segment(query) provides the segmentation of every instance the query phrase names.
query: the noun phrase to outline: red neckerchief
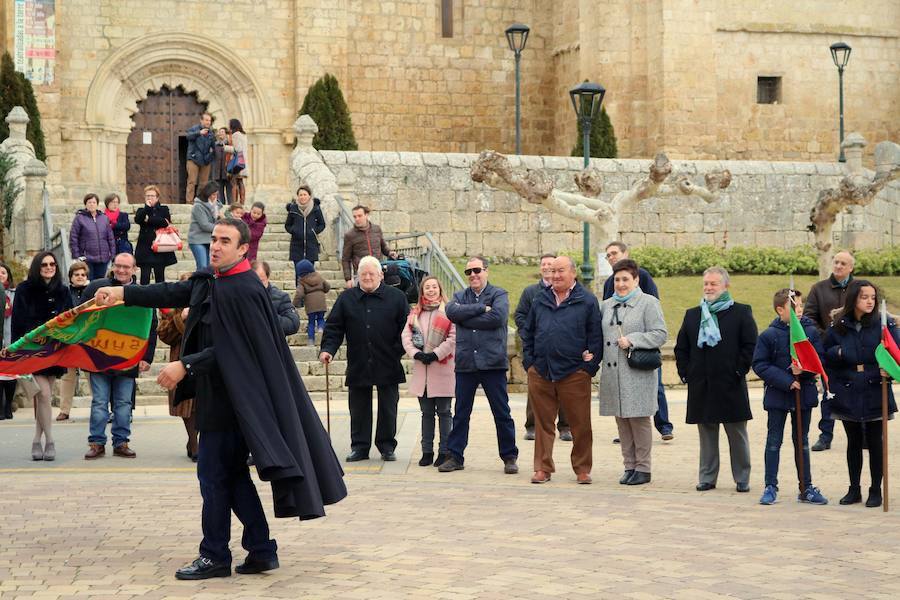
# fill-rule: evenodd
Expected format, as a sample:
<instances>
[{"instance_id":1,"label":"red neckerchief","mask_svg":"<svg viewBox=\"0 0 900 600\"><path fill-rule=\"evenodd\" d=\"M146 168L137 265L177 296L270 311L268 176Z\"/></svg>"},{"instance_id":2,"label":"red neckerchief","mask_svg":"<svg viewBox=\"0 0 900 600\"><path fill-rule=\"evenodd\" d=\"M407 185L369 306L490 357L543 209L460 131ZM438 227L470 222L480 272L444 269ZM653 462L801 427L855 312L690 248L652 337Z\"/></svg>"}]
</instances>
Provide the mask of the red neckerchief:
<instances>
[{"instance_id":1,"label":"red neckerchief","mask_svg":"<svg viewBox=\"0 0 900 600\"><path fill-rule=\"evenodd\" d=\"M214 278L227 277L246 272L251 270L250 262L246 258L241 261L226 271L221 273L217 268L214 272Z\"/></svg>"}]
</instances>

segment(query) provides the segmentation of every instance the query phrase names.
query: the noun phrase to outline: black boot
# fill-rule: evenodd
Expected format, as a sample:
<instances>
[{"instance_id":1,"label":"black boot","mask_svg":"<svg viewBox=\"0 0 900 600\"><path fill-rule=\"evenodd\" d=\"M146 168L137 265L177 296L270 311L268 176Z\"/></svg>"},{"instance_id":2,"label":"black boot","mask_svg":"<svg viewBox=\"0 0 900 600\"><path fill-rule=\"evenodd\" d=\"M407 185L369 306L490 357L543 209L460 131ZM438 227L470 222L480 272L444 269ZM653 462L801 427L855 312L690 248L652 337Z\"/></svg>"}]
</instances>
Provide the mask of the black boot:
<instances>
[{"instance_id":1,"label":"black boot","mask_svg":"<svg viewBox=\"0 0 900 600\"><path fill-rule=\"evenodd\" d=\"M869 494L865 504L866 507L876 507L881 506L882 502L882 496L880 487L869 487Z\"/></svg>"},{"instance_id":2,"label":"black boot","mask_svg":"<svg viewBox=\"0 0 900 600\"><path fill-rule=\"evenodd\" d=\"M853 486L851 485L848 490L848 492L845 496L840 499L839 504L844 505L848 505L858 503L862 501L861 490L860 486Z\"/></svg>"},{"instance_id":3,"label":"black boot","mask_svg":"<svg viewBox=\"0 0 900 600\"><path fill-rule=\"evenodd\" d=\"M4 396L0 396L0 420L4 420L8 418L6 409L8 400L5 398L5 394L2 395Z\"/></svg>"},{"instance_id":4,"label":"black boot","mask_svg":"<svg viewBox=\"0 0 900 600\"><path fill-rule=\"evenodd\" d=\"M431 466L434 460L434 453L433 452L429 453L423 453L422 457L418 463L419 466L423 467L427 466Z\"/></svg>"}]
</instances>

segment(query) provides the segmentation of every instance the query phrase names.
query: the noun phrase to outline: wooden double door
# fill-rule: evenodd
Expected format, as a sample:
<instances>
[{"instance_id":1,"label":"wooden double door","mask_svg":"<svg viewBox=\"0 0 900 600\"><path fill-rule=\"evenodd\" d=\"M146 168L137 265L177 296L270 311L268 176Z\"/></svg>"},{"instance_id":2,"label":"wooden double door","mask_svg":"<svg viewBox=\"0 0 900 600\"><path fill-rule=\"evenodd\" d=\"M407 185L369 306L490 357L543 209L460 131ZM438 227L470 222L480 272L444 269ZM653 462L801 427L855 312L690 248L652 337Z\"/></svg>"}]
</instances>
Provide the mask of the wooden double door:
<instances>
[{"instance_id":1,"label":"wooden double door","mask_svg":"<svg viewBox=\"0 0 900 600\"><path fill-rule=\"evenodd\" d=\"M198 100L196 92L187 93L181 86L172 89L164 86L160 91L149 92L146 98L138 103L138 112L133 116L134 126L128 137L126 151L126 193L130 203L139 204L144 201L144 186L155 185L161 189L161 201L167 204L184 203L186 180L187 129L199 123L202 115L207 109L207 104Z\"/></svg>"}]
</instances>

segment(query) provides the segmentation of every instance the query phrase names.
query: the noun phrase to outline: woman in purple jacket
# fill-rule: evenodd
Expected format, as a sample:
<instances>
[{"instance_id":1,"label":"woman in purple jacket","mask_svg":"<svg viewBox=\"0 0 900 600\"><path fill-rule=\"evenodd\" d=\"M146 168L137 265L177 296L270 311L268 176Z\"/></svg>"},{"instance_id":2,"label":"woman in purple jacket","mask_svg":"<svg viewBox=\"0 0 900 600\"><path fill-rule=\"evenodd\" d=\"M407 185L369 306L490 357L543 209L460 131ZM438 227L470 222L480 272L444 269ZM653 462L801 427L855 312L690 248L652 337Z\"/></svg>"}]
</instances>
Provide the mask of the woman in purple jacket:
<instances>
[{"instance_id":1,"label":"woman in purple jacket","mask_svg":"<svg viewBox=\"0 0 900 600\"><path fill-rule=\"evenodd\" d=\"M83 201L85 208L78 211L72 224L70 235L70 249L73 258L87 263L89 267L89 276L91 280L105 277L108 265L115 254L115 243L112 229L108 217L98 210L99 198L95 193L90 193L85 196Z\"/></svg>"}]
</instances>

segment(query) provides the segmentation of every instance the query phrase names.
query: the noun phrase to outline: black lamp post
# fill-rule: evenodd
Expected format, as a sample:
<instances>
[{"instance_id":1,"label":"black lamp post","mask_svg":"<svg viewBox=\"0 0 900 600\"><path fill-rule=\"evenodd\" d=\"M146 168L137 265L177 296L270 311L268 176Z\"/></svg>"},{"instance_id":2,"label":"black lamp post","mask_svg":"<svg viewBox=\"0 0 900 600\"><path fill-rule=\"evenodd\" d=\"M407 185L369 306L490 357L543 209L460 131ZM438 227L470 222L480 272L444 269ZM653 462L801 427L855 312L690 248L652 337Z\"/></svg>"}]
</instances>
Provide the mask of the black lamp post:
<instances>
[{"instance_id":1,"label":"black lamp post","mask_svg":"<svg viewBox=\"0 0 900 600\"><path fill-rule=\"evenodd\" d=\"M850 46L842 42L831 44L830 49L834 64L838 68L839 80L839 130L840 144L839 162L846 162L844 151L842 144L844 139L844 114L843 75L844 69L848 63L850 55L852 50Z\"/></svg>"},{"instance_id":2,"label":"black lamp post","mask_svg":"<svg viewBox=\"0 0 900 600\"><path fill-rule=\"evenodd\" d=\"M516 154L521 154L520 106L520 65L521 53L525 47L530 30L528 26L522 24L516 23L507 28L505 33L510 49L514 52L515 60L515 132Z\"/></svg>"},{"instance_id":3,"label":"black lamp post","mask_svg":"<svg viewBox=\"0 0 900 600\"><path fill-rule=\"evenodd\" d=\"M601 85L585 81L569 91L570 97L580 125L583 139L583 156L585 169L589 166L590 158L590 135L593 120L599 112L606 90ZM583 248L582 283L589 288L593 278L593 268L590 255L590 226L587 222L583 224Z\"/></svg>"}]
</instances>

